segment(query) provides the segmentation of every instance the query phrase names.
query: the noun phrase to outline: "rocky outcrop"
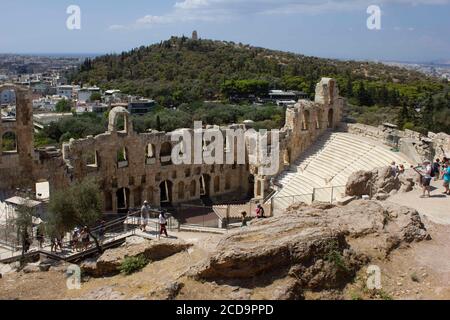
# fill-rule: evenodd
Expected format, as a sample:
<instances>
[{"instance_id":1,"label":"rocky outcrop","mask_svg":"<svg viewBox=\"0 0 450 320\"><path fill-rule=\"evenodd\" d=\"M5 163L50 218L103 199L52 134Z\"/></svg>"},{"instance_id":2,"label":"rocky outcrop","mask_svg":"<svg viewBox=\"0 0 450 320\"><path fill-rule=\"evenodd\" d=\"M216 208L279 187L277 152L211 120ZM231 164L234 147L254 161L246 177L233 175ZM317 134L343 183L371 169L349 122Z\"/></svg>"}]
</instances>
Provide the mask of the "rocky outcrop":
<instances>
[{"instance_id":1,"label":"rocky outcrop","mask_svg":"<svg viewBox=\"0 0 450 320\"><path fill-rule=\"evenodd\" d=\"M97 277L108 276L112 276L118 274L119 272L118 268L126 257L135 257L143 255L148 261L159 261L189 248L193 245L177 240L154 241L144 240L134 241L130 239L122 246L118 248L108 250L97 259L96 260L90 259L85 261L81 264L81 268L85 274Z\"/></svg>"},{"instance_id":2,"label":"rocky outcrop","mask_svg":"<svg viewBox=\"0 0 450 320\"><path fill-rule=\"evenodd\" d=\"M284 299L297 299L302 296L302 290L331 290L342 287L351 280L359 268L368 262L374 248L386 255L399 246L413 242L428 239L429 235L421 221L418 212L412 209L382 202L357 200L344 207L325 206L321 204L310 206L302 204L291 207L285 215L257 222L247 229L234 232L223 239L216 251L208 260L192 268L189 274L198 279L208 280L239 281L244 282L248 280L255 281L260 278L280 279L284 277L290 277L289 285L273 293L278 297ZM370 242L364 247L364 243L357 240L370 238ZM356 245L354 249L352 243Z\"/></svg>"},{"instance_id":3,"label":"rocky outcrop","mask_svg":"<svg viewBox=\"0 0 450 320\"><path fill-rule=\"evenodd\" d=\"M359 171L352 174L349 179L346 186L346 196L354 196L361 197L365 195L372 195L375 199L384 200L393 192L399 191L406 192L411 191L418 182L421 177L412 169L407 170L402 174L394 176L390 167L384 167L382 168L378 168L371 171Z\"/></svg>"}]
</instances>

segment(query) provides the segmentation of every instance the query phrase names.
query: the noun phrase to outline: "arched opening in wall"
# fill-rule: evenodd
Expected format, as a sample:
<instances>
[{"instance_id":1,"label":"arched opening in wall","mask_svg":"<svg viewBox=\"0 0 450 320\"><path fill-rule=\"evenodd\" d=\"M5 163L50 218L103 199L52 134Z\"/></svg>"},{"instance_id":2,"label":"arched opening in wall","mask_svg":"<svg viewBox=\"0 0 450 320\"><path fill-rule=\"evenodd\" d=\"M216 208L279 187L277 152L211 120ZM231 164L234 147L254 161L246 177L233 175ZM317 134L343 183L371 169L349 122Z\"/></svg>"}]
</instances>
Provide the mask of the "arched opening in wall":
<instances>
[{"instance_id":1,"label":"arched opening in wall","mask_svg":"<svg viewBox=\"0 0 450 320\"><path fill-rule=\"evenodd\" d=\"M195 180L192 180L190 184L190 196L191 198L195 198L196 197L197 189L197 184Z\"/></svg>"},{"instance_id":2,"label":"arched opening in wall","mask_svg":"<svg viewBox=\"0 0 450 320\"><path fill-rule=\"evenodd\" d=\"M249 175L248 180L248 196L249 198L253 198L255 197L254 193L255 187L255 177L253 175Z\"/></svg>"},{"instance_id":3,"label":"arched opening in wall","mask_svg":"<svg viewBox=\"0 0 450 320\"><path fill-rule=\"evenodd\" d=\"M98 152L96 151L84 151L83 154L83 160L86 166L92 168L98 168L99 166L99 161Z\"/></svg>"},{"instance_id":4,"label":"arched opening in wall","mask_svg":"<svg viewBox=\"0 0 450 320\"><path fill-rule=\"evenodd\" d=\"M16 94L15 90L11 89L5 89L0 92L0 105L5 106L7 111L8 111L8 108L12 114L14 109L9 107L16 106ZM13 114L10 115L13 116Z\"/></svg>"},{"instance_id":5,"label":"arched opening in wall","mask_svg":"<svg viewBox=\"0 0 450 320\"><path fill-rule=\"evenodd\" d=\"M178 184L178 200L184 200L185 196L185 186L184 182L180 181Z\"/></svg>"},{"instance_id":6,"label":"arched opening in wall","mask_svg":"<svg viewBox=\"0 0 450 320\"><path fill-rule=\"evenodd\" d=\"M172 187L173 185L171 181L166 180L162 182L161 182L159 187L160 189L160 202L162 207L166 207L171 206L172 202Z\"/></svg>"},{"instance_id":7,"label":"arched opening in wall","mask_svg":"<svg viewBox=\"0 0 450 320\"><path fill-rule=\"evenodd\" d=\"M330 109L328 113L328 128L333 128L334 126L334 110L332 109Z\"/></svg>"},{"instance_id":8,"label":"arched opening in wall","mask_svg":"<svg viewBox=\"0 0 450 320\"><path fill-rule=\"evenodd\" d=\"M220 176L216 176L214 179L214 191L215 193L219 193L220 191Z\"/></svg>"},{"instance_id":9,"label":"arched opening in wall","mask_svg":"<svg viewBox=\"0 0 450 320\"><path fill-rule=\"evenodd\" d=\"M231 188L231 175L228 173L227 172L225 179L225 190L229 191Z\"/></svg>"},{"instance_id":10,"label":"arched opening in wall","mask_svg":"<svg viewBox=\"0 0 450 320\"><path fill-rule=\"evenodd\" d=\"M117 162L118 168L123 168L128 167L128 157L126 148L122 148L118 150L117 155Z\"/></svg>"},{"instance_id":11,"label":"arched opening in wall","mask_svg":"<svg viewBox=\"0 0 450 320\"><path fill-rule=\"evenodd\" d=\"M121 113L116 116L114 124L117 132L128 133L127 123L128 119L128 114L124 113Z\"/></svg>"},{"instance_id":12,"label":"arched opening in wall","mask_svg":"<svg viewBox=\"0 0 450 320\"><path fill-rule=\"evenodd\" d=\"M11 132L7 132L3 134L2 139L2 152L5 153L17 153L18 151L17 138L15 133Z\"/></svg>"},{"instance_id":13,"label":"arched opening in wall","mask_svg":"<svg viewBox=\"0 0 450 320\"><path fill-rule=\"evenodd\" d=\"M104 208L105 212L112 212L113 210L113 202L112 193L110 192L104 192Z\"/></svg>"},{"instance_id":14,"label":"arched opening in wall","mask_svg":"<svg viewBox=\"0 0 450 320\"><path fill-rule=\"evenodd\" d=\"M210 186L211 178L209 175L205 174L203 174L200 179L200 195L203 196L209 197L210 195Z\"/></svg>"},{"instance_id":15,"label":"arched opening in wall","mask_svg":"<svg viewBox=\"0 0 450 320\"><path fill-rule=\"evenodd\" d=\"M315 120L316 128L317 129L321 129L322 125L321 124L322 114L321 116L322 112L321 111L317 111Z\"/></svg>"},{"instance_id":16,"label":"arched opening in wall","mask_svg":"<svg viewBox=\"0 0 450 320\"><path fill-rule=\"evenodd\" d=\"M160 159L161 165L165 166L167 165L171 165L172 161L171 160L172 146L170 142L166 142L161 145L160 155Z\"/></svg>"},{"instance_id":17,"label":"arched opening in wall","mask_svg":"<svg viewBox=\"0 0 450 320\"><path fill-rule=\"evenodd\" d=\"M135 189L134 190L133 194L134 202L134 207L139 207L143 204L142 193L142 189L143 188L139 187Z\"/></svg>"},{"instance_id":18,"label":"arched opening in wall","mask_svg":"<svg viewBox=\"0 0 450 320\"><path fill-rule=\"evenodd\" d=\"M290 165L291 160L290 157L290 153L291 155L290 148L289 150L288 148L284 150L283 157L283 161L284 165Z\"/></svg>"},{"instance_id":19,"label":"arched opening in wall","mask_svg":"<svg viewBox=\"0 0 450 320\"><path fill-rule=\"evenodd\" d=\"M257 191L256 194L257 192L256 196L258 197L261 197L262 195L262 186L263 182L262 181L258 181L257 184Z\"/></svg>"},{"instance_id":20,"label":"arched opening in wall","mask_svg":"<svg viewBox=\"0 0 450 320\"><path fill-rule=\"evenodd\" d=\"M302 120L302 130L305 131L309 130L310 118L310 114L309 110L305 110L303 113Z\"/></svg>"},{"instance_id":21,"label":"arched opening in wall","mask_svg":"<svg viewBox=\"0 0 450 320\"><path fill-rule=\"evenodd\" d=\"M129 202L130 194L130 190L127 188L121 188L116 192L117 200L117 205L118 213L127 213L130 206Z\"/></svg>"},{"instance_id":22,"label":"arched opening in wall","mask_svg":"<svg viewBox=\"0 0 450 320\"><path fill-rule=\"evenodd\" d=\"M156 150L154 145L152 144L148 144L146 148L146 163L147 165L151 165L156 164Z\"/></svg>"}]
</instances>

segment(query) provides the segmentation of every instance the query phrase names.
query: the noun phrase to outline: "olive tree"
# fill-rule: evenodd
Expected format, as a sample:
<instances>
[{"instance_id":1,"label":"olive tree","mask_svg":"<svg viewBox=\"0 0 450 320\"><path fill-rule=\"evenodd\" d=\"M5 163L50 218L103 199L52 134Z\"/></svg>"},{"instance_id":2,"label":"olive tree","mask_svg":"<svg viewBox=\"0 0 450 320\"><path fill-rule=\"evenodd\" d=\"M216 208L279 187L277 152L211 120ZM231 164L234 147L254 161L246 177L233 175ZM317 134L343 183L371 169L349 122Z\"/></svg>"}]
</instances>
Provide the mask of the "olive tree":
<instances>
[{"instance_id":1,"label":"olive tree","mask_svg":"<svg viewBox=\"0 0 450 320\"><path fill-rule=\"evenodd\" d=\"M49 205L49 212L50 214L49 223L53 232L69 232L78 226L82 227L87 226L89 234L94 240L96 247L100 253L102 250L97 237L91 230L102 216L103 210L103 204L102 197L99 186L94 179L86 179L69 187L56 192L52 196Z\"/></svg>"}]
</instances>

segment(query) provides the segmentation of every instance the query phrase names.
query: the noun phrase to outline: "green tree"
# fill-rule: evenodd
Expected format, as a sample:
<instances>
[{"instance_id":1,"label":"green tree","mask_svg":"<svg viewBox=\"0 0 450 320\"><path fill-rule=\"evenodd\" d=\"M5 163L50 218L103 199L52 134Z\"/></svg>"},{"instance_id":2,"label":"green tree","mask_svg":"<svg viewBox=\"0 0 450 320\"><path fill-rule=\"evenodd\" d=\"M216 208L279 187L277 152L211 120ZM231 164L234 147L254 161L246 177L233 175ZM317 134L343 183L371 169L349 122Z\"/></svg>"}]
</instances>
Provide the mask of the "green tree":
<instances>
[{"instance_id":1,"label":"green tree","mask_svg":"<svg viewBox=\"0 0 450 320\"><path fill-rule=\"evenodd\" d=\"M103 204L102 197L99 186L94 179L86 179L81 182L75 184L70 187L57 192L51 197L49 205L49 214L50 212L49 223L54 232L71 232L75 227L84 226L88 227L89 234L93 238L98 251L103 252L96 235L92 233L92 227L99 221L102 216L103 210Z\"/></svg>"},{"instance_id":2,"label":"green tree","mask_svg":"<svg viewBox=\"0 0 450 320\"><path fill-rule=\"evenodd\" d=\"M100 101L102 100L102 96L99 92L96 92L92 93L90 97L90 101Z\"/></svg>"},{"instance_id":3,"label":"green tree","mask_svg":"<svg viewBox=\"0 0 450 320\"><path fill-rule=\"evenodd\" d=\"M32 225L33 220L32 220L36 213L35 208L31 205L30 201L25 200L16 210L16 217L14 222L16 226L17 230L18 237L22 246L22 255L21 264L23 264L27 246L31 245L31 237L30 232L31 234L33 223Z\"/></svg>"},{"instance_id":4,"label":"green tree","mask_svg":"<svg viewBox=\"0 0 450 320\"><path fill-rule=\"evenodd\" d=\"M70 112L72 108L72 104L69 100L65 99L61 99L56 105L55 108L56 112L62 113L69 112Z\"/></svg>"}]
</instances>

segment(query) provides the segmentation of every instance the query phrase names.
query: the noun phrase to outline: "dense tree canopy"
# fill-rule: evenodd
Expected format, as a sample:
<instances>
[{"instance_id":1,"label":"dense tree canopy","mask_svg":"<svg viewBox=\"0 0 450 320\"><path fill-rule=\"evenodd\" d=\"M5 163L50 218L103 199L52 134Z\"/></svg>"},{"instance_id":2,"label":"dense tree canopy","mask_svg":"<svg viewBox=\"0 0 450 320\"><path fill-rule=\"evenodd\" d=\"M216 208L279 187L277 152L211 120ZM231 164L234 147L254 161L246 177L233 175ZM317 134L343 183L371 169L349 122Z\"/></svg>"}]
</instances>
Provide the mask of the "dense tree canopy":
<instances>
[{"instance_id":1,"label":"dense tree canopy","mask_svg":"<svg viewBox=\"0 0 450 320\"><path fill-rule=\"evenodd\" d=\"M73 81L98 85L104 89L119 89L126 93L139 95L155 98L161 106L170 108L197 101L226 99L232 95L241 93L257 95L269 89L280 89L304 91L313 99L316 83L323 77L332 77L337 79L342 95L349 99L350 105L348 116L355 121L376 125L381 121L404 122L398 116L405 105L411 115L430 96L442 95L447 102L433 103L433 118L444 131L450 132L443 119L448 113L448 94L448 83L434 78L430 78L421 73L378 63L324 59L248 46L231 42L204 40L195 41L184 37L174 37L169 40L150 46L144 46L119 54L108 55L86 60L79 70L71 76ZM419 127L428 128L431 123L420 123L424 118L419 115L415 121Z\"/></svg>"}]
</instances>

